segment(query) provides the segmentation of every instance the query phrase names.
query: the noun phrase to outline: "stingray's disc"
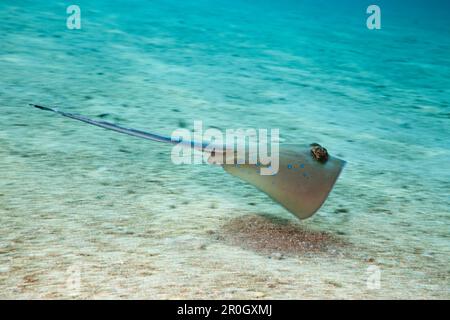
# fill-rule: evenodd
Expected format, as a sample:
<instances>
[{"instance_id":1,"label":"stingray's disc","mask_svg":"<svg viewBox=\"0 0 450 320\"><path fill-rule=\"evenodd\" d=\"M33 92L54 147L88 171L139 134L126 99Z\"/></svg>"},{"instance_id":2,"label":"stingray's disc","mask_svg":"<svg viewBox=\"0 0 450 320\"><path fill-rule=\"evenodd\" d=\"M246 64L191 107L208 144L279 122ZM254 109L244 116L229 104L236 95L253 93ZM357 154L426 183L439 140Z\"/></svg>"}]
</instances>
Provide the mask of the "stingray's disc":
<instances>
[{"instance_id":1,"label":"stingray's disc","mask_svg":"<svg viewBox=\"0 0 450 320\"><path fill-rule=\"evenodd\" d=\"M345 161L329 156L327 163L322 163L313 158L309 147L299 148L284 147L280 145L279 168L278 172L274 175L260 175L260 167L254 164L227 164L223 165L224 169L229 173L242 179L248 182L267 194L274 200L279 203L299 218L305 219L311 216L319 209L326 199L345 164Z\"/></svg>"}]
</instances>

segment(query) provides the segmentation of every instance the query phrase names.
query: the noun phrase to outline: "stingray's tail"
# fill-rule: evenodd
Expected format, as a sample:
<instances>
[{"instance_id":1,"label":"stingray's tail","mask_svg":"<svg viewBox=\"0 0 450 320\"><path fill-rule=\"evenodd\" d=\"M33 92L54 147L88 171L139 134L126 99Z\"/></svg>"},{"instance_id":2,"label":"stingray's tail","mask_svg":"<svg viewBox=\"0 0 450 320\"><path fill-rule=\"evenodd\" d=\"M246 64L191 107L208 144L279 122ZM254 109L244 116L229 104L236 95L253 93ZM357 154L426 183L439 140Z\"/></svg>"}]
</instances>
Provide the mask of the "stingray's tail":
<instances>
[{"instance_id":1,"label":"stingray's tail","mask_svg":"<svg viewBox=\"0 0 450 320\"><path fill-rule=\"evenodd\" d=\"M109 122L90 119L84 116L61 111L57 109L42 106L33 104L29 104L35 107L46 111L50 111L61 115L70 118L107 129L126 134L150 140L167 143L176 144L182 142L179 140L173 140L169 137L152 133L142 131L130 128L123 127Z\"/></svg>"}]
</instances>

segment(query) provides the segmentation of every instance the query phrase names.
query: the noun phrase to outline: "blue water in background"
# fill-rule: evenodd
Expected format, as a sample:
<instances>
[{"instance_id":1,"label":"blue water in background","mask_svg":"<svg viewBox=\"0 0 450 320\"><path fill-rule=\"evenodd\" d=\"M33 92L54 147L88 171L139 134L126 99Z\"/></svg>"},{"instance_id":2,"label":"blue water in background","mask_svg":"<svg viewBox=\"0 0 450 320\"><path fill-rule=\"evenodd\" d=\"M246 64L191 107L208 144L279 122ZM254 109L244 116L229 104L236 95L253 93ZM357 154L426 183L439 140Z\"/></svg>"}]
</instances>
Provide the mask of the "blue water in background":
<instances>
[{"instance_id":1,"label":"blue water in background","mask_svg":"<svg viewBox=\"0 0 450 320\"><path fill-rule=\"evenodd\" d=\"M178 290L159 287L163 282L179 283L180 272L198 276L210 273L215 251L231 258L238 249L220 243L205 253L180 251L179 236L189 237L190 244L209 240L203 232L239 215L264 213L291 219L291 215L257 191L216 168L205 166L175 167L170 164L170 148L75 123L29 108L28 103L47 105L94 117L104 114L106 120L167 135L180 126L192 128L194 120L202 120L207 128L278 128L285 143L322 143L331 153L349 162L325 206L313 218L302 223L316 229L329 231L360 247L353 257L341 261L305 257L301 268L293 257L280 262L294 280L274 271L280 265L267 265L258 253L248 258L256 273L284 280L297 288L309 279L326 275L344 284L333 288L315 282L316 292L299 292L284 284L270 290L262 284L253 289L270 297L449 297L450 149L450 7L448 1L375 1L381 8L382 30L367 30L365 11L370 1L134 1L76 1L81 8L82 30L66 29L66 2L6 1L0 2L0 226L1 290L5 297L65 297L65 293L54 293L63 276L41 274L47 269L63 270L80 259L87 264L113 268L111 262L128 259L129 270L144 270L138 263L153 263L153 279L144 288L117 282L121 275L89 269L92 283L105 283L101 290L85 289L84 296L145 297L145 291L166 299ZM364 280L367 256L383 267L386 283L380 292L368 292L350 279ZM215 291L205 283L200 291L186 291L181 297L223 296L226 287L249 288L255 281L237 276L235 284L216 279ZM155 236L148 238L126 236L153 229ZM238 289L231 297L253 297ZM20 286L31 273L37 281ZM232 266L222 274L236 274ZM325 272L338 267L339 275ZM110 234L123 227L125 234ZM316 274L317 259L323 270ZM154 250L151 262L147 250ZM126 259L127 250L134 253Z\"/></svg>"}]
</instances>

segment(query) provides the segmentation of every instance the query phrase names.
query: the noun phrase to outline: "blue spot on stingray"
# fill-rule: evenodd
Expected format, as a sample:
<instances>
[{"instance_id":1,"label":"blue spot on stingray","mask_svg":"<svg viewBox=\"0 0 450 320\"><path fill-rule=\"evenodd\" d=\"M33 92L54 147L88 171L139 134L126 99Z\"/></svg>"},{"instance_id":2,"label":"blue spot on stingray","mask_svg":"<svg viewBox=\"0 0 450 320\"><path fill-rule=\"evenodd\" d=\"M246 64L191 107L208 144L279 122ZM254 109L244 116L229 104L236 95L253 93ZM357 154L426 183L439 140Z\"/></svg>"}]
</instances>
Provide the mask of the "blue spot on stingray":
<instances>
[{"instance_id":1,"label":"blue spot on stingray","mask_svg":"<svg viewBox=\"0 0 450 320\"><path fill-rule=\"evenodd\" d=\"M288 164L287 167L288 169L292 169L292 164Z\"/></svg>"},{"instance_id":2,"label":"blue spot on stingray","mask_svg":"<svg viewBox=\"0 0 450 320\"><path fill-rule=\"evenodd\" d=\"M304 168L304 164L300 164L300 168Z\"/></svg>"}]
</instances>

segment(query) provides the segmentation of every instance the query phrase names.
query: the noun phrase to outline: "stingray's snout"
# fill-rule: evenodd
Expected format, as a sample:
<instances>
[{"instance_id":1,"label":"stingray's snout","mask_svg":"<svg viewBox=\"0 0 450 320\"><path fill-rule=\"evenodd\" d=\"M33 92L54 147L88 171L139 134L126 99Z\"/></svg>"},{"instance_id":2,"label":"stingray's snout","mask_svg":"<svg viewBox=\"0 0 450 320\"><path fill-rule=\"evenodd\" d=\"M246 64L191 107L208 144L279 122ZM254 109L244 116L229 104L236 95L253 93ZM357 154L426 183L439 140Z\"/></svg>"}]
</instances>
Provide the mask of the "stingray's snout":
<instances>
[{"instance_id":1,"label":"stingray's snout","mask_svg":"<svg viewBox=\"0 0 450 320\"><path fill-rule=\"evenodd\" d=\"M326 149L317 143L312 143L311 145L310 143L311 150L311 154L315 160L319 161L319 162L323 163L327 162L328 158L329 158L328 154L327 149Z\"/></svg>"}]
</instances>

